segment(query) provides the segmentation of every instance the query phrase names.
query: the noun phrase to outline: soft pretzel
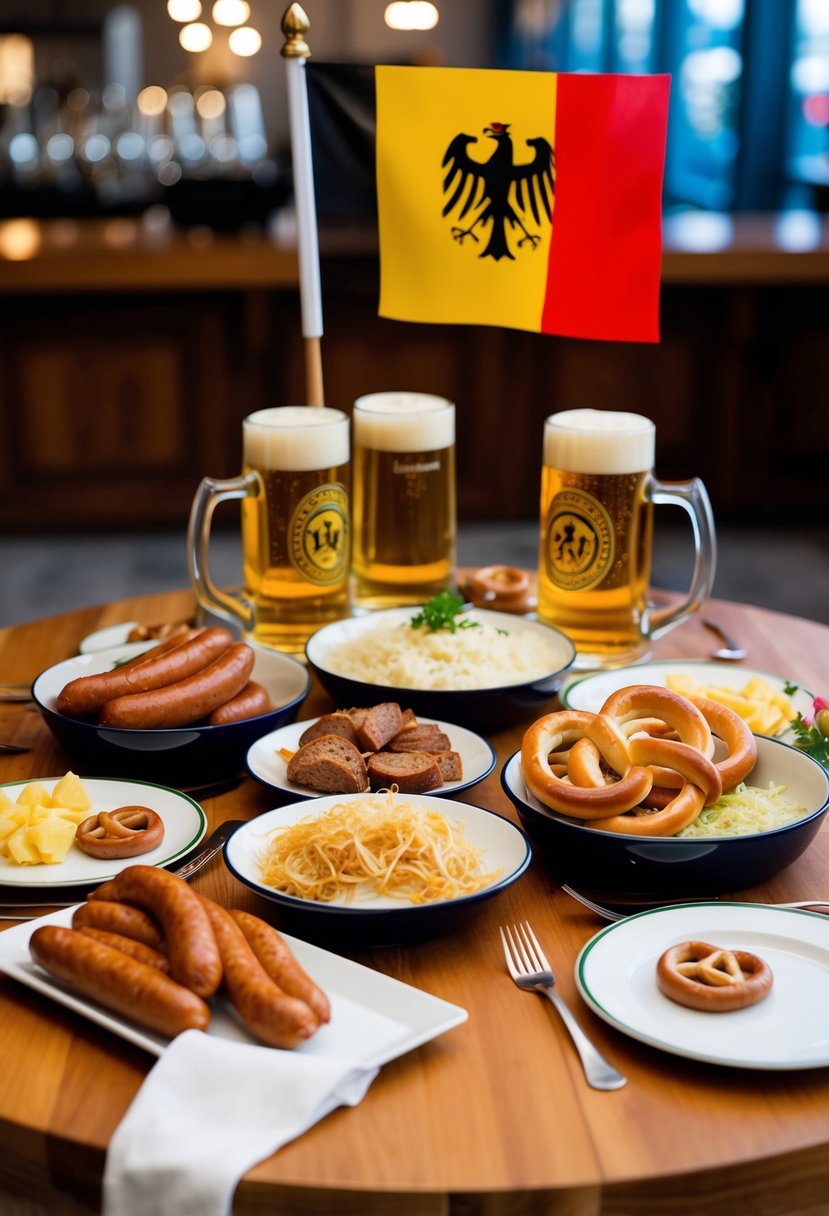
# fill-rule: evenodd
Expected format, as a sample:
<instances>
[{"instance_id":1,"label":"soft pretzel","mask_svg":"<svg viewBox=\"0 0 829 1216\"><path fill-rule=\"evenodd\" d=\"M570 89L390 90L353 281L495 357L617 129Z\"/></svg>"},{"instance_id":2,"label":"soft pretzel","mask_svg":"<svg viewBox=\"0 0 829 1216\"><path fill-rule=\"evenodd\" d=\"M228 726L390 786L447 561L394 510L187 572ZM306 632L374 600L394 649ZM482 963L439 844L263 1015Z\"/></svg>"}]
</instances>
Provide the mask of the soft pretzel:
<instances>
[{"instance_id":1,"label":"soft pretzel","mask_svg":"<svg viewBox=\"0 0 829 1216\"><path fill-rule=\"evenodd\" d=\"M747 777L754 767L757 757L757 746L755 738L745 721L733 710L712 700L695 696L688 699L700 709L714 734L721 739L727 750L727 757L716 764L725 790L732 789Z\"/></svg>"},{"instance_id":2,"label":"soft pretzel","mask_svg":"<svg viewBox=\"0 0 829 1216\"><path fill-rule=\"evenodd\" d=\"M705 942L689 941L677 945L664 952L657 961L657 985L666 997L678 1003L704 1012L726 1012L754 1004L768 994L773 984L772 970L764 960L750 952L725 950Z\"/></svg>"},{"instance_id":3,"label":"soft pretzel","mask_svg":"<svg viewBox=\"0 0 829 1216\"><path fill-rule=\"evenodd\" d=\"M663 762L673 755L678 771L669 775L678 777L678 789L658 790L655 800L653 786L643 798L650 814L631 816L622 812L606 818L596 818L591 821L591 827L632 835L673 835L694 820L706 803L716 801L721 792L721 782L716 768L705 756L684 744L672 742L673 752L656 752ZM585 736L571 747L567 772L573 784L596 788L606 784L607 779L601 769L602 754L592 739ZM646 766L653 751L651 744L664 747L667 741L652 740L649 736L635 737L630 740L629 752L631 763Z\"/></svg>"},{"instance_id":4,"label":"soft pretzel","mask_svg":"<svg viewBox=\"0 0 829 1216\"><path fill-rule=\"evenodd\" d=\"M629 835L666 837L675 835L695 820L705 804L705 797L702 791L690 782L685 782L681 789L662 808L635 815L617 815L604 819L596 819L591 822L591 826L599 830L608 831Z\"/></svg>"},{"instance_id":5,"label":"soft pretzel","mask_svg":"<svg viewBox=\"0 0 829 1216\"><path fill-rule=\"evenodd\" d=\"M562 814L588 819L620 814L638 805L650 790L652 779L647 769L628 766L617 782L597 788L577 786L556 775L548 759L550 753L558 752L565 743L573 743L584 737L593 724L594 715L581 711L562 711L540 718L525 733L522 744L522 768L526 785L536 797Z\"/></svg>"},{"instance_id":6,"label":"soft pretzel","mask_svg":"<svg viewBox=\"0 0 829 1216\"><path fill-rule=\"evenodd\" d=\"M84 820L77 829L75 843L82 851L93 857L105 859L119 859L142 855L160 845L164 835L164 822L154 810L140 806L127 806L111 812L102 811Z\"/></svg>"},{"instance_id":7,"label":"soft pretzel","mask_svg":"<svg viewBox=\"0 0 829 1216\"><path fill-rule=\"evenodd\" d=\"M521 759L526 786L541 802L562 814L589 821L593 828L632 835L659 836L675 835L694 820L705 805L711 805L748 775L756 761L756 742L743 721L727 707L697 697L695 701L660 686L635 685L623 688L609 696L597 714L569 709L542 717L528 729L522 742ZM725 759L715 763L713 731L728 749Z\"/></svg>"},{"instance_id":8,"label":"soft pretzel","mask_svg":"<svg viewBox=\"0 0 829 1216\"><path fill-rule=\"evenodd\" d=\"M687 698L664 687L655 685L633 685L617 690L606 699L599 712L612 718L621 726L630 721L645 717L657 718L671 726L681 740L710 757L713 753L713 742L708 724L701 711Z\"/></svg>"}]
</instances>

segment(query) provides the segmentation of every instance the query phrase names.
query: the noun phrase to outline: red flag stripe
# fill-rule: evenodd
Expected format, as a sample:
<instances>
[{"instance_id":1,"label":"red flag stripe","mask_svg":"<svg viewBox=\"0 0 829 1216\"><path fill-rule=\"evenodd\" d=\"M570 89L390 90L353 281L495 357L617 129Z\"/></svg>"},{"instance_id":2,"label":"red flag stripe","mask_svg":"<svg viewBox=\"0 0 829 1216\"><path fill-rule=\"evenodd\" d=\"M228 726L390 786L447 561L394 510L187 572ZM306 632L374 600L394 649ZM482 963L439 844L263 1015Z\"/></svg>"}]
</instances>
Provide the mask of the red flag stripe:
<instances>
[{"instance_id":1,"label":"red flag stripe","mask_svg":"<svg viewBox=\"0 0 829 1216\"><path fill-rule=\"evenodd\" d=\"M661 270L661 200L670 80L669 76L558 75L556 114L556 200L541 332L586 338L657 342L659 338L659 289Z\"/></svg>"}]
</instances>

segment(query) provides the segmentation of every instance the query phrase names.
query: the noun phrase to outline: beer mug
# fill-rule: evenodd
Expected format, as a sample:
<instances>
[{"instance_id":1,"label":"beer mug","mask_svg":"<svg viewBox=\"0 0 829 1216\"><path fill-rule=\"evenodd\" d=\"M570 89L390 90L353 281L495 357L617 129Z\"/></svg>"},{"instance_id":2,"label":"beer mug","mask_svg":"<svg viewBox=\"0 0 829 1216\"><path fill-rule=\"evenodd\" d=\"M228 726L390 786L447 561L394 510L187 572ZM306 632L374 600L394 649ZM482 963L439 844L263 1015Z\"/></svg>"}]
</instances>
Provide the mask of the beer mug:
<instances>
[{"instance_id":1,"label":"beer mug","mask_svg":"<svg viewBox=\"0 0 829 1216\"><path fill-rule=\"evenodd\" d=\"M650 642L681 623L696 611L711 592L716 570L716 540L710 502L703 483L697 478L687 482L663 483L654 478L655 426L649 419L635 414L581 409L554 414L545 421L540 513L541 521L538 618L563 630L577 646L574 670L612 668L646 658ZM679 504L690 516L695 546L695 564L689 591L680 604L656 610L648 604L653 542L653 504Z\"/></svg>"},{"instance_id":2,"label":"beer mug","mask_svg":"<svg viewBox=\"0 0 829 1216\"><path fill-rule=\"evenodd\" d=\"M368 609L422 603L454 583L456 558L455 406L443 398L419 393L391 392L366 395L356 400L353 411L353 597L356 606Z\"/></svg>"},{"instance_id":3,"label":"beer mug","mask_svg":"<svg viewBox=\"0 0 829 1216\"><path fill-rule=\"evenodd\" d=\"M262 409L243 419L243 474L230 480L203 479L193 501L187 538L191 580L201 607L240 628L250 640L289 653L301 653L308 636L321 625L349 615L349 418L336 409L303 406ZM241 499L244 596L241 600L217 588L210 578L207 561L212 514L219 501Z\"/></svg>"}]
</instances>

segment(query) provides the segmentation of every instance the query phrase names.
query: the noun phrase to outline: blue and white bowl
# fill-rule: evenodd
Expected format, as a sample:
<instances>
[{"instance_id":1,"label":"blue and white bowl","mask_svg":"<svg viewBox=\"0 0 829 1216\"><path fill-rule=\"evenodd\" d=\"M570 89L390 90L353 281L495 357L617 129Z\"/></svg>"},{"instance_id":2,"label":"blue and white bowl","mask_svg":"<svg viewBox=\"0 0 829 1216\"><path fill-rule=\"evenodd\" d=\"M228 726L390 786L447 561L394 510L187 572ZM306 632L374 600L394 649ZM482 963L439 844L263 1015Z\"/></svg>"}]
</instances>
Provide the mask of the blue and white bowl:
<instances>
[{"instance_id":1,"label":"blue and white bowl","mask_svg":"<svg viewBox=\"0 0 829 1216\"><path fill-rule=\"evenodd\" d=\"M294 720L310 688L310 676L299 660L256 646L252 678L268 689L274 708L271 712L239 722L218 726L197 725L165 729L134 729L103 727L91 722L74 719L56 710L56 698L65 685L77 677L109 671L117 664L157 645L154 641L127 644L76 656L58 663L42 672L33 682L32 695L47 726L64 747L73 764L84 772L150 781L174 787L212 783L244 772L247 751L259 737Z\"/></svg>"},{"instance_id":2,"label":"blue and white bowl","mask_svg":"<svg viewBox=\"0 0 829 1216\"><path fill-rule=\"evenodd\" d=\"M452 899L420 904L363 891L351 901L320 902L283 893L264 883L260 858L274 832L338 806L382 795L355 794L326 796L292 803L264 813L236 830L224 846L225 863L236 878L258 895L275 904L281 928L318 941L342 940L364 946L424 937L456 929L477 913L482 903L505 891L528 869L532 856L531 844L523 830L505 818L476 805L430 795L396 794L397 798L414 807L437 812L454 825L463 824L464 838L481 851L482 871L497 875L479 891Z\"/></svg>"},{"instance_id":3,"label":"blue and white bowl","mask_svg":"<svg viewBox=\"0 0 829 1216\"><path fill-rule=\"evenodd\" d=\"M519 751L504 764L501 777L503 789L512 801L522 823L547 860L556 879L574 886L619 893L668 893L706 896L737 892L763 882L795 862L809 846L819 830L829 806L829 773L809 755L779 740L756 735L758 754L756 766L746 779L746 784L767 789L769 783L785 786L785 798L807 808L803 817L785 826L756 834L711 838L659 837L634 836L595 829L544 806L525 786Z\"/></svg>"},{"instance_id":4,"label":"blue and white bowl","mask_svg":"<svg viewBox=\"0 0 829 1216\"><path fill-rule=\"evenodd\" d=\"M488 686L472 689L446 687L432 690L415 684L377 683L338 671L335 655L344 644L365 640L379 626L405 626L418 611L417 607L382 610L325 625L311 636L306 645L306 657L309 665L339 707L365 706L393 700L421 717L446 721L478 731L496 731L538 714L544 705L556 695L565 673L575 660L575 647L567 636L553 627L524 617L482 609L470 609L464 617L513 635L527 635L545 649L546 657L537 676L507 675Z\"/></svg>"}]
</instances>

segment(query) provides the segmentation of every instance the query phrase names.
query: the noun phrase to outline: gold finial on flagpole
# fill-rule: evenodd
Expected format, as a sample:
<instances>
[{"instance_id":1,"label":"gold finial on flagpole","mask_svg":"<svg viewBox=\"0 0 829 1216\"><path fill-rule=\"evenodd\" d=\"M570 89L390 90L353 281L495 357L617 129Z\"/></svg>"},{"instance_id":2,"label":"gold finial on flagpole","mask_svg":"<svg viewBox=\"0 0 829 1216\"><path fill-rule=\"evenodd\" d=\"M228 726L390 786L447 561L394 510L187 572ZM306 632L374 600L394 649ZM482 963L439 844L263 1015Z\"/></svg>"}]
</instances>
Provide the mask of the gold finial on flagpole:
<instances>
[{"instance_id":1,"label":"gold finial on flagpole","mask_svg":"<svg viewBox=\"0 0 829 1216\"><path fill-rule=\"evenodd\" d=\"M300 4L292 3L284 14L281 25L282 32L286 40L281 50L281 55L286 58L299 58L306 59L311 56L311 50L305 38L310 27L309 19Z\"/></svg>"},{"instance_id":2,"label":"gold finial on flagpole","mask_svg":"<svg viewBox=\"0 0 829 1216\"><path fill-rule=\"evenodd\" d=\"M292 2L284 14L281 27L286 40L280 53L286 60L286 76L291 139L294 196L296 209L300 284L300 298L305 357L306 383L306 401L309 406L324 406L321 348L321 338L323 331L318 241L310 129L305 68L311 52L305 37L311 24L300 4Z\"/></svg>"}]
</instances>

